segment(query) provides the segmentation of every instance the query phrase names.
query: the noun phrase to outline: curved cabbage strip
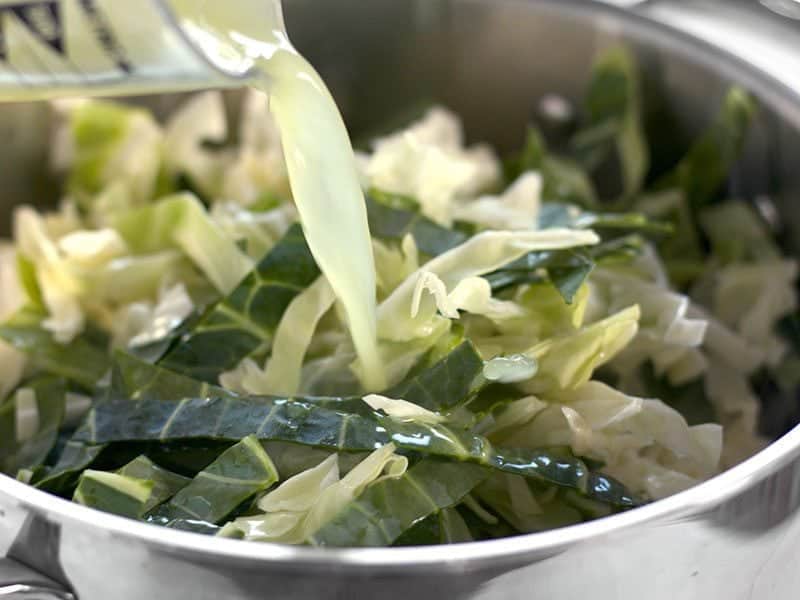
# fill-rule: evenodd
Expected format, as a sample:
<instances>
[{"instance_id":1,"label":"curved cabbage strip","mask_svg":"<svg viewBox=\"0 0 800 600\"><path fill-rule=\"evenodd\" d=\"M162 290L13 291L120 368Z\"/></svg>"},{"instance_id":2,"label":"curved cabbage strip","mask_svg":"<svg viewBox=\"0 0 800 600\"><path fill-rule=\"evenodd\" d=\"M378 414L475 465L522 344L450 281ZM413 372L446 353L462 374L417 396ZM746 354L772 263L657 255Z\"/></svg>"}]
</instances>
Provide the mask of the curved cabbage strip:
<instances>
[{"instance_id":1,"label":"curved cabbage strip","mask_svg":"<svg viewBox=\"0 0 800 600\"><path fill-rule=\"evenodd\" d=\"M634 305L607 318L573 333L545 340L525 352L527 356L537 361L539 366L538 373L529 381L519 385L527 393L539 395L551 392L576 389L590 380L595 369L610 361L631 342L637 332L640 315L639 307Z\"/></svg>"},{"instance_id":2,"label":"curved cabbage strip","mask_svg":"<svg viewBox=\"0 0 800 600\"><path fill-rule=\"evenodd\" d=\"M189 283L198 280L190 263L177 250L163 250L165 251L139 256L124 256L114 259L95 269L81 269L80 278L83 286L82 297L84 305L89 309L100 309L100 315L95 315L98 320L103 320L101 303L107 303L113 306L143 300L155 300L163 288L183 280Z\"/></svg>"},{"instance_id":3,"label":"curved cabbage strip","mask_svg":"<svg viewBox=\"0 0 800 600\"><path fill-rule=\"evenodd\" d=\"M229 294L253 268L253 263L211 218L205 208L192 193L180 193L163 199L153 205L124 213L114 218L114 226L134 253L143 254L156 252L175 247L180 248L198 267L221 294Z\"/></svg>"},{"instance_id":4,"label":"curved cabbage strip","mask_svg":"<svg viewBox=\"0 0 800 600\"><path fill-rule=\"evenodd\" d=\"M469 277L460 281L452 291L448 292L444 283L437 275L421 269L412 299L411 314L415 319L420 313L424 292L429 292L435 302L436 308L441 315L449 319L458 320L460 315L459 311L463 311L484 316L493 321L500 321L523 316L524 312L513 302L492 299L492 291L490 283L482 277Z\"/></svg>"},{"instance_id":5,"label":"curved cabbage strip","mask_svg":"<svg viewBox=\"0 0 800 600\"><path fill-rule=\"evenodd\" d=\"M473 201L463 201L456 205L453 214L455 219L475 223L488 229L501 230L529 230L537 228L541 203L542 183L541 175L534 172L526 172L521 175L504 193L498 196L482 196Z\"/></svg>"},{"instance_id":6,"label":"curved cabbage strip","mask_svg":"<svg viewBox=\"0 0 800 600\"><path fill-rule=\"evenodd\" d=\"M228 134L227 120L222 95L216 91L209 91L192 96L174 113L165 126L164 145L164 163L170 171L187 175L195 186L205 194L214 197L219 193L220 183L223 171L227 165L220 152L209 151L203 144L208 141L221 142L227 138Z\"/></svg>"},{"instance_id":7,"label":"curved cabbage strip","mask_svg":"<svg viewBox=\"0 0 800 600\"><path fill-rule=\"evenodd\" d=\"M223 374L220 379L226 384L250 394L294 395L299 392L304 358L320 319L330 310L336 299L332 289L324 277L319 277L314 283L292 300L281 319L274 336L271 356L267 361L263 370L259 369L253 370L253 361L245 358L246 364L240 372L243 376L235 383L235 375Z\"/></svg>"},{"instance_id":8,"label":"curved cabbage strip","mask_svg":"<svg viewBox=\"0 0 800 600\"><path fill-rule=\"evenodd\" d=\"M57 341L64 342L71 341L84 327L84 316L77 299L80 286L65 267L63 258L56 244L50 235L45 222L33 208L26 206L21 206L14 211L14 237L20 254L36 266L38 283L44 304L50 316L43 325L53 333Z\"/></svg>"},{"instance_id":9,"label":"curved cabbage strip","mask_svg":"<svg viewBox=\"0 0 800 600\"><path fill-rule=\"evenodd\" d=\"M465 279L490 273L530 252L562 249L596 244L599 240L594 232L563 229L551 229L546 231L502 232L486 232L475 236L463 244L431 260L404 281L378 308L378 329L381 340L406 341L430 335L436 311L434 299L424 298L416 315L412 315L411 306L420 276L424 272L431 273L439 278L446 289L453 288Z\"/></svg>"},{"instance_id":10,"label":"curved cabbage strip","mask_svg":"<svg viewBox=\"0 0 800 600\"><path fill-rule=\"evenodd\" d=\"M389 192L414 197L420 204L423 214L441 225L451 226L456 199L474 197L498 181L501 173L500 162L489 147L481 145L465 150L463 129L457 116L445 109L438 107L430 110L425 117L408 128L374 142L372 155L359 155L359 162L363 177L368 185Z\"/></svg>"},{"instance_id":11,"label":"curved cabbage strip","mask_svg":"<svg viewBox=\"0 0 800 600\"><path fill-rule=\"evenodd\" d=\"M401 399L396 399L390 398L376 394L369 394L363 398L363 401L375 410L379 410L393 418L404 421L414 421L432 424L440 423L445 421L446 417Z\"/></svg>"},{"instance_id":12,"label":"curved cabbage strip","mask_svg":"<svg viewBox=\"0 0 800 600\"><path fill-rule=\"evenodd\" d=\"M337 454L332 454L315 467L302 472L286 481L273 491L265 495L258 503L258 508L267 513L271 513L287 511L294 512L303 512L311 510L322 492L327 488L339 481L340 477Z\"/></svg>"},{"instance_id":13,"label":"curved cabbage strip","mask_svg":"<svg viewBox=\"0 0 800 600\"><path fill-rule=\"evenodd\" d=\"M483 356L489 357L524 352L530 349L532 340L540 340L574 333L583 325L590 298L590 287L584 284L578 289L571 305L567 304L557 289L548 281L520 286L510 301L522 312L522 316L497 320L492 323L467 317L464 319L467 335L477 346Z\"/></svg>"},{"instance_id":14,"label":"curved cabbage strip","mask_svg":"<svg viewBox=\"0 0 800 600\"><path fill-rule=\"evenodd\" d=\"M57 242L58 249L63 256L77 265L88 268L95 268L128 252L127 246L122 238L115 230L107 228L93 231L83 230L72 232L60 238Z\"/></svg>"},{"instance_id":15,"label":"curved cabbage strip","mask_svg":"<svg viewBox=\"0 0 800 600\"><path fill-rule=\"evenodd\" d=\"M259 501L258 506L266 514L236 519L225 528L224 535L240 535L249 540L295 544L301 544L339 513L350 502L361 494L368 485L384 477L397 478L404 474L409 463L406 458L394 454L394 444L388 444L378 449L357 465L343 478L339 478L338 456L334 454L315 467L290 478L273 491L267 494Z\"/></svg>"}]
</instances>

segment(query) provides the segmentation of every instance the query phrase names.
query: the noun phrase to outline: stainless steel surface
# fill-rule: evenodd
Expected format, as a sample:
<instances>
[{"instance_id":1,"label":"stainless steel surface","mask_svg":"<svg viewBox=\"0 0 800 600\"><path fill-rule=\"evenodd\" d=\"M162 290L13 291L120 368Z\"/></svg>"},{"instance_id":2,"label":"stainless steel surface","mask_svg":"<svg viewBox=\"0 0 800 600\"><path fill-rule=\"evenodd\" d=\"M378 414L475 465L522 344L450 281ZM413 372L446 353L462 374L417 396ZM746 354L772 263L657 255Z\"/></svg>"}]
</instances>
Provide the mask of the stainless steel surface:
<instances>
[{"instance_id":1,"label":"stainless steel surface","mask_svg":"<svg viewBox=\"0 0 800 600\"><path fill-rule=\"evenodd\" d=\"M683 0L676 2L669 0L652 0L639 8L645 14L659 21L697 36L723 49L744 62L787 83L796 89L800 89L800 19L800 3L796 0L768 0L758 3L753 0Z\"/></svg>"},{"instance_id":2,"label":"stainless steel surface","mask_svg":"<svg viewBox=\"0 0 800 600\"><path fill-rule=\"evenodd\" d=\"M39 600L74 600L73 594L65 589L62 585L50 579L10 558L2 558L0 562L0 599Z\"/></svg>"},{"instance_id":3,"label":"stainless steel surface","mask_svg":"<svg viewBox=\"0 0 800 600\"><path fill-rule=\"evenodd\" d=\"M83 600L275 598L490 599L560 600L586 597L617 600L796 599L800 578L800 428L796 428L759 455L699 487L629 513L557 531L483 543L418 549L324 550L240 543L156 528L94 511L47 495L7 478L0 478L0 552L55 579ZM662 132L653 157L658 164L674 160L675 150L712 116L730 81L742 82L759 94L764 108L731 184L731 192L746 198L770 195L778 205L792 240L800 240L800 213L794 205L800 191L800 91L789 72L769 71L655 21L658 2L646 2L632 14L603 3L555 0L338 0L333 4L309 0L287 0L287 18L292 35L330 82L355 135L374 130L388 116L405 113L408 106L431 98L448 104L464 116L471 138L490 140L504 150L520 145L527 119L548 92L578 100L596 50L622 40L633 46L646 66L647 127ZM0 107L0 127L16 140L0 147L0 158L45 156L47 109L40 106ZM3 203L54 200L50 192L27 192L35 184L51 190L36 164L19 159L25 169L0 169Z\"/></svg>"},{"instance_id":4,"label":"stainless steel surface","mask_svg":"<svg viewBox=\"0 0 800 600\"><path fill-rule=\"evenodd\" d=\"M782 17L787 17L791 19L800 20L800 0L760 0L762 5Z\"/></svg>"}]
</instances>

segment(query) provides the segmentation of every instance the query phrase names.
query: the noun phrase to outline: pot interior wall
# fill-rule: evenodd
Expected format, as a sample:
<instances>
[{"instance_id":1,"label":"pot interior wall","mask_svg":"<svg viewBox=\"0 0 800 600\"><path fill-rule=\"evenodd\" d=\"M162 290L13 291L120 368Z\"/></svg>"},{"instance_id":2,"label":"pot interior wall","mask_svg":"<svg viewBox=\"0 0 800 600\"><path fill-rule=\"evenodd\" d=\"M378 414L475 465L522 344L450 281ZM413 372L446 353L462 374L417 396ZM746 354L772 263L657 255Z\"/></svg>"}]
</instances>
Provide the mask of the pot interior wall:
<instances>
[{"instance_id":1,"label":"pot interior wall","mask_svg":"<svg viewBox=\"0 0 800 600\"><path fill-rule=\"evenodd\" d=\"M368 3L356 0L320 4L310 0L290 0L287 4L287 20L295 40L321 71L335 93L357 142L419 113L431 102L441 102L463 116L470 140L487 140L504 152L521 147L527 122L538 114L542 99L554 93L570 101L578 109L594 58L601 49L623 43L635 50L643 68L648 139L658 139L653 151L653 175L663 171L677 160L689 141L713 118L733 79L738 79L759 96L763 90L743 73L734 73L677 41L636 26L613 12L598 9L594 15L580 2L543 1L505 0L486 2L478 0L373 0ZM792 123L770 107L770 98L763 94L761 111L746 150L730 181L730 194L749 200L765 195L777 202L789 232L798 231L800 216L793 205L800 189L800 175L792 163L800 147L799 122ZM784 236L793 251L798 251L797 235Z\"/></svg>"}]
</instances>

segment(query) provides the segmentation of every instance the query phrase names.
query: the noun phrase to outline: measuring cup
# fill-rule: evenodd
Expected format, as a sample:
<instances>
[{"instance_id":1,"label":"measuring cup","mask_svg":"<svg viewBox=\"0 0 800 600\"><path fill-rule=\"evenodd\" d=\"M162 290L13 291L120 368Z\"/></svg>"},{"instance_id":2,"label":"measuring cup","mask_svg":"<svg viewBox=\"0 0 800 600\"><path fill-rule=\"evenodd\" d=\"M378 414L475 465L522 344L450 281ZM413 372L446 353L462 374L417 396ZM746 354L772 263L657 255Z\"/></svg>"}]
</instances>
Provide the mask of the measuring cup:
<instances>
[{"instance_id":1,"label":"measuring cup","mask_svg":"<svg viewBox=\"0 0 800 600\"><path fill-rule=\"evenodd\" d=\"M239 87L253 74L253 61L229 42L231 31L225 28L223 13L252 15L252 19L264 24L264 30L273 32L276 43L288 44L280 0L0 0L0 101L45 99L60 96L127 95L217 87Z\"/></svg>"}]
</instances>

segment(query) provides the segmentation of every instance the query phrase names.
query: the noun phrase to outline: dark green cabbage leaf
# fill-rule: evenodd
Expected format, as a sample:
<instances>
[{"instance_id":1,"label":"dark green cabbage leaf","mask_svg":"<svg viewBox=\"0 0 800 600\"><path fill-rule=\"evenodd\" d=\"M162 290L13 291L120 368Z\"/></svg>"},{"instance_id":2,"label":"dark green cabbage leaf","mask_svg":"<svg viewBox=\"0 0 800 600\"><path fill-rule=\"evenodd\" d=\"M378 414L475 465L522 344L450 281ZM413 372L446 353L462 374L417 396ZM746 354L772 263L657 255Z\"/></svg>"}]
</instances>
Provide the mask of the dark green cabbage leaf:
<instances>
[{"instance_id":1,"label":"dark green cabbage leaf","mask_svg":"<svg viewBox=\"0 0 800 600\"><path fill-rule=\"evenodd\" d=\"M256 352L268 350L274 333L286 309L292 300L319 277L320 273L307 244L300 225L294 225L248 276L225 298L211 307L193 328L181 336L159 363L170 369L207 382L217 382L218 375L237 366L241 360Z\"/></svg>"},{"instance_id":2,"label":"dark green cabbage leaf","mask_svg":"<svg viewBox=\"0 0 800 600\"><path fill-rule=\"evenodd\" d=\"M432 459L424 459L399 478L382 480L371 485L331 521L314 534L309 541L312 545L321 546L356 547L392 545L401 535L416 523L456 505L476 486L487 477L487 470L474 465L448 462Z\"/></svg>"}]
</instances>

